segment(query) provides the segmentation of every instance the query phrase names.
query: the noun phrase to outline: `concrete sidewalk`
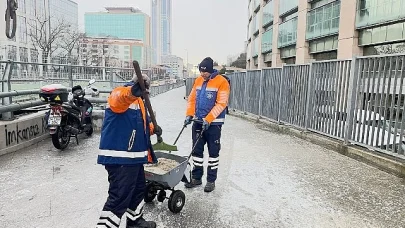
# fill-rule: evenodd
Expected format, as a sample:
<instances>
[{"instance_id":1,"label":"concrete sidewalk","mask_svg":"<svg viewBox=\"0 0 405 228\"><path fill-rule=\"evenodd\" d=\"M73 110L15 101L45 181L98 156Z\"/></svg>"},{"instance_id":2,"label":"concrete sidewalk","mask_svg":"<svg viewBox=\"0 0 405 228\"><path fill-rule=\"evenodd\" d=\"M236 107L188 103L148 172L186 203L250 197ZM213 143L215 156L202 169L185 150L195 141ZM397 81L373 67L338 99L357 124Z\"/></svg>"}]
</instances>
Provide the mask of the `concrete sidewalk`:
<instances>
[{"instance_id":1,"label":"concrete sidewalk","mask_svg":"<svg viewBox=\"0 0 405 228\"><path fill-rule=\"evenodd\" d=\"M220 159L219 176L216 190L209 194L203 193L203 187L186 191L181 183L178 187L186 192L186 204L181 214L175 215L168 210L166 201L162 204L157 202L145 208L145 218L156 220L158 227L189 228L214 227L352 227L405 227L405 184L404 180L334 152L322 148L297 138L263 130L264 126L254 124L228 115L223 131L222 148ZM60 152L53 148L50 139L28 149L0 157L0 227L12 228L53 227L70 227L74 228L95 227L99 214L107 196L108 185L106 172L102 166L96 164L98 149L99 135L94 135L91 139L80 139L80 145L71 144L67 151ZM166 142L173 142L182 126L186 104L183 87L158 96L152 99L152 103L157 113L158 122L163 128L163 137ZM179 154L186 155L191 149L191 133L188 127L179 141Z\"/></svg>"}]
</instances>

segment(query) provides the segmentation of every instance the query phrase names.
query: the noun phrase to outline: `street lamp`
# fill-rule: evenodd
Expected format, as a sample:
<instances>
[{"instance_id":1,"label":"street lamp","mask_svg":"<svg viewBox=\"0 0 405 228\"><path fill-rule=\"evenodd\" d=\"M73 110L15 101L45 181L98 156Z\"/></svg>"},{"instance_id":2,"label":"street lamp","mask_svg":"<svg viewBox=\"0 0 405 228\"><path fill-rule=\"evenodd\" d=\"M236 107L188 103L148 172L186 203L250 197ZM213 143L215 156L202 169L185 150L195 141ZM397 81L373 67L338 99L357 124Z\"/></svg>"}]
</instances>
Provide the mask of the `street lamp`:
<instances>
[{"instance_id":1,"label":"street lamp","mask_svg":"<svg viewBox=\"0 0 405 228\"><path fill-rule=\"evenodd\" d=\"M187 71L187 77L188 79L190 72L189 74L188 63L189 65L188 56L188 49L185 49L187 54L187 63L186 67Z\"/></svg>"}]
</instances>

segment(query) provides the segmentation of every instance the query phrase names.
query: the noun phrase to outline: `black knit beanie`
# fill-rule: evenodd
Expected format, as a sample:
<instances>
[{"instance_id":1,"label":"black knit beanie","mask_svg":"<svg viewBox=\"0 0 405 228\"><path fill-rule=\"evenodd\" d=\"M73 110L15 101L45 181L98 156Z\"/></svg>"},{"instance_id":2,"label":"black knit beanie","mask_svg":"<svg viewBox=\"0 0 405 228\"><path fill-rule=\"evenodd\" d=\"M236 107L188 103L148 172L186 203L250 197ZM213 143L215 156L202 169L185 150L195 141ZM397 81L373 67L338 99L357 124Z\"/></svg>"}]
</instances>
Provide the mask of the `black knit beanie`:
<instances>
[{"instance_id":1,"label":"black knit beanie","mask_svg":"<svg viewBox=\"0 0 405 228\"><path fill-rule=\"evenodd\" d=\"M200 64L199 67L199 71L202 72L207 72L212 73L214 72L213 65L214 65L214 61L209 57L205 58Z\"/></svg>"}]
</instances>

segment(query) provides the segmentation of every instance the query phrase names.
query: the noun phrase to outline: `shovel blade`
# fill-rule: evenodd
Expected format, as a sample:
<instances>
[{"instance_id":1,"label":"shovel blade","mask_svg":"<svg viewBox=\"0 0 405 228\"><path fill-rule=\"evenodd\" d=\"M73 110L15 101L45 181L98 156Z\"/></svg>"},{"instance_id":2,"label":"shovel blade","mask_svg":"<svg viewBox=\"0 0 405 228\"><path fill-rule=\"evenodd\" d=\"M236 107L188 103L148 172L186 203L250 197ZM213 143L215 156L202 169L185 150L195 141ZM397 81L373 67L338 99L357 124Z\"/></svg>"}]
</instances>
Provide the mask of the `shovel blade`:
<instances>
[{"instance_id":1,"label":"shovel blade","mask_svg":"<svg viewBox=\"0 0 405 228\"><path fill-rule=\"evenodd\" d=\"M153 145L152 144L152 148L156 151L178 151L177 146L173 145L170 145L163 142L159 142L157 143Z\"/></svg>"}]
</instances>

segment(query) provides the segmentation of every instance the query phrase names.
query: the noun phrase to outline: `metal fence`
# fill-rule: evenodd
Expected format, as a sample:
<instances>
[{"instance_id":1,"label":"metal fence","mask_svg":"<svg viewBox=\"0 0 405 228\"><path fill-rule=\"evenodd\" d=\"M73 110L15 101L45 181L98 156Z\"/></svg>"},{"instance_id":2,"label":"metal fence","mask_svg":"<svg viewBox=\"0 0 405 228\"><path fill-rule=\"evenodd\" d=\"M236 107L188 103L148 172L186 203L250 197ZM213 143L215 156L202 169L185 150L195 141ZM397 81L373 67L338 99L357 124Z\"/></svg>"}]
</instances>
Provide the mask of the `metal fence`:
<instances>
[{"instance_id":1,"label":"metal fence","mask_svg":"<svg viewBox=\"0 0 405 228\"><path fill-rule=\"evenodd\" d=\"M300 127L305 127L305 122L307 102L309 71L310 65L299 65L297 66L285 66L282 71L281 91L280 100L280 109L279 120L284 123L291 124Z\"/></svg>"},{"instance_id":2,"label":"metal fence","mask_svg":"<svg viewBox=\"0 0 405 228\"><path fill-rule=\"evenodd\" d=\"M260 109L260 115L268 118L272 120L278 121L280 102L280 87L282 71L282 68L274 68L270 69L262 69L262 78L260 88L261 97L259 101Z\"/></svg>"},{"instance_id":3,"label":"metal fence","mask_svg":"<svg viewBox=\"0 0 405 228\"><path fill-rule=\"evenodd\" d=\"M279 68L274 68L234 73L227 75L231 81L231 93L229 103L229 108L262 116L274 121L280 122L335 138L343 141L347 144L357 144L393 156L405 159L405 115L404 111L405 97L405 54L395 55L361 57L350 60L337 60L317 62L306 65L290 65ZM191 89L186 91L188 95Z\"/></svg>"},{"instance_id":4,"label":"metal fence","mask_svg":"<svg viewBox=\"0 0 405 228\"><path fill-rule=\"evenodd\" d=\"M63 64L30 63L26 62L0 61L1 92L5 92L15 90L27 90L38 89L44 85L53 83L62 84L68 87L79 84L84 85L91 79L96 79L96 85L99 89L110 90L124 83L132 78L134 70L131 68L121 68L92 66L82 66ZM22 96L18 98L19 101L32 99L32 96ZM151 73L150 70L142 70L142 72L147 74ZM163 75L161 79L163 80Z\"/></svg>"},{"instance_id":5,"label":"metal fence","mask_svg":"<svg viewBox=\"0 0 405 228\"><path fill-rule=\"evenodd\" d=\"M309 85L307 121L307 127L314 131L328 134L330 136L343 139L346 126L348 90L351 65L351 60L319 62L312 63L311 76L311 82Z\"/></svg>"},{"instance_id":6,"label":"metal fence","mask_svg":"<svg viewBox=\"0 0 405 228\"><path fill-rule=\"evenodd\" d=\"M1 85L0 89L1 109L2 119L13 119L13 112L25 108L36 106L42 104L38 96L40 87L44 85L57 83L70 87L79 84L85 86L91 78L96 80L95 86L100 90L106 93L100 93L100 97L105 100L108 96L109 91L118 86L122 85L132 78L135 70L127 68L117 68L86 66L77 66L62 64L52 64L0 61L0 78ZM154 96L184 85L184 82L179 81L176 83L168 84L168 83L155 86L152 84L149 95ZM148 73L148 70L142 70L143 73Z\"/></svg>"}]
</instances>

